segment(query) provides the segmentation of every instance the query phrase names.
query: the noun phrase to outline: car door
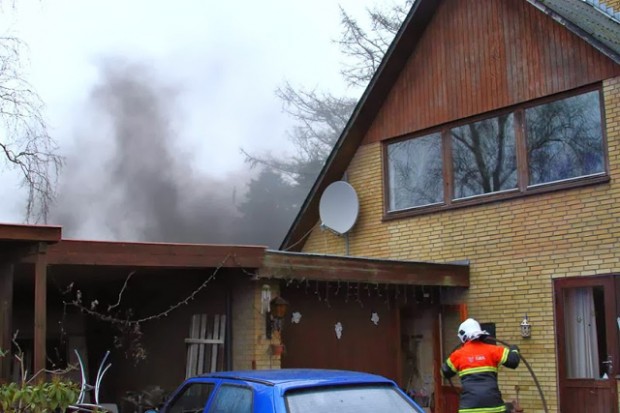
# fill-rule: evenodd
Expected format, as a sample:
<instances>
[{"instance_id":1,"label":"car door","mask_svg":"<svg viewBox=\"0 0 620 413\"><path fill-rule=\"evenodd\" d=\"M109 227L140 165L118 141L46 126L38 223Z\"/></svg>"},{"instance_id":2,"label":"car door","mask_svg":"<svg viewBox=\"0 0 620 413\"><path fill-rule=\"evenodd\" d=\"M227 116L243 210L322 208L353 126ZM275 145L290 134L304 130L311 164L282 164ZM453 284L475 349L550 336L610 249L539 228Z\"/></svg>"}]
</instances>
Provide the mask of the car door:
<instances>
[{"instance_id":1,"label":"car door","mask_svg":"<svg viewBox=\"0 0 620 413\"><path fill-rule=\"evenodd\" d=\"M617 292L615 284L620 281L613 276L597 277L591 276L561 279L555 281L556 321L560 407L561 413L618 413L618 407L616 377L618 370L618 349Z\"/></svg>"}]
</instances>

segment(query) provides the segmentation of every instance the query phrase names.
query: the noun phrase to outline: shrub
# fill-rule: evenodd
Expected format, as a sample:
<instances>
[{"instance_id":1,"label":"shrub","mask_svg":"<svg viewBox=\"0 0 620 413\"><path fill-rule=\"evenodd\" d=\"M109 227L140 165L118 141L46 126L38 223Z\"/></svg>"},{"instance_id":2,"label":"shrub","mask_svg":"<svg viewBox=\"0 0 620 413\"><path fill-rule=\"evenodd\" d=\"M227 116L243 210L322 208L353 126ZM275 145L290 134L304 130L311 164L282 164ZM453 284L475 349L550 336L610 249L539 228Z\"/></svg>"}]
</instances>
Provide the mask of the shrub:
<instances>
[{"instance_id":1,"label":"shrub","mask_svg":"<svg viewBox=\"0 0 620 413\"><path fill-rule=\"evenodd\" d=\"M70 381L64 380L59 377L53 377L51 381L47 382L18 384L13 382L5 385L0 385L0 413L50 413L59 411L63 412L72 404L76 402L80 390L78 385Z\"/></svg>"}]
</instances>

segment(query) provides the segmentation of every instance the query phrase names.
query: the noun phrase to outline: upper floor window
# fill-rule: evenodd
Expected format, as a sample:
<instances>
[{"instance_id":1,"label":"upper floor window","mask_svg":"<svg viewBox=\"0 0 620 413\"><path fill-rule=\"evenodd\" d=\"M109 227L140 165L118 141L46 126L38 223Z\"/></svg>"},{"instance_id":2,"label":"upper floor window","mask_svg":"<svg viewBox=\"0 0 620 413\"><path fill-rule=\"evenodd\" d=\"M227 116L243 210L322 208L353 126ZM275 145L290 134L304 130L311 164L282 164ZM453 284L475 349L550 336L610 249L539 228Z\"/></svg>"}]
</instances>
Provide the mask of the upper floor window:
<instances>
[{"instance_id":1,"label":"upper floor window","mask_svg":"<svg viewBox=\"0 0 620 413\"><path fill-rule=\"evenodd\" d=\"M532 107L525 110L525 121L527 129L527 145L530 185L535 185L575 178L604 172L605 167L600 101L599 91L593 91L588 93Z\"/></svg>"},{"instance_id":2,"label":"upper floor window","mask_svg":"<svg viewBox=\"0 0 620 413\"><path fill-rule=\"evenodd\" d=\"M526 105L470 122L447 125L431 133L386 144L388 195L388 212L392 212L424 207L440 209L447 206L473 202L537 191L544 185L564 185L565 182L606 175L606 154L604 145L601 100L601 92L597 89L551 101Z\"/></svg>"},{"instance_id":3,"label":"upper floor window","mask_svg":"<svg viewBox=\"0 0 620 413\"><path fill-rule=\"evenodd\" d=\"M388 146L390 186L390 209L395 210L418 206L438 203L443 201L443 178L440 134L436 133L414 139L398 142Z\"/></svg>"},{"instance_id":4,"label":"upper floor window","mask_svg":"<svg viewBox=\"0 0 620 413\"><path fill-rule=\"evenodd\" d=\"M510 113L457 127L450 130L452 150L452 168L454 172L454 199L462 198L517 188L515 132L514 127L514 115Z\"/></svg>"}]
</instances>

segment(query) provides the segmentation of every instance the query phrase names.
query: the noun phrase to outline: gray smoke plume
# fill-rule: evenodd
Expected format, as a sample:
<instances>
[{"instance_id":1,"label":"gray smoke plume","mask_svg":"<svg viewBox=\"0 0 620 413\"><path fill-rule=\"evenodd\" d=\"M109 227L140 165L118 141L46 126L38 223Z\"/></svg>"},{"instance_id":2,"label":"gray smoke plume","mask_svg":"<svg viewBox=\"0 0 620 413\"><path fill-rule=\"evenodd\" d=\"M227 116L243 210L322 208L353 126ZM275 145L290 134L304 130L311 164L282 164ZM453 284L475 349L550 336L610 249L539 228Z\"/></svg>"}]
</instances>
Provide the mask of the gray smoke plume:
<instances>
[{"instance_id":1,"label":"gray smoke plume","mask_svg":"<svg viewBox=\"0 0 620 413\"><path fill-rule=\"evenodd\" d=\"M63 180L54 214L54 221L63 225L65 237L109 239L135 241L210 243L243 243L239 236L239 213L236 207L236 191L243 191L250 177L248 171L231 172L226 179L220 180L207 176L194 167L196 161L188 150L184 150L174 126L181 116L176 110L179 90L164 85L143 65L121 63L114 61L101 66L101 81L90 94L88 105L91 109L85 125L77 132L75 150L69 154ZM209 140L226 139L226 136L205 136Z\"/></svg>"}]
</instances>

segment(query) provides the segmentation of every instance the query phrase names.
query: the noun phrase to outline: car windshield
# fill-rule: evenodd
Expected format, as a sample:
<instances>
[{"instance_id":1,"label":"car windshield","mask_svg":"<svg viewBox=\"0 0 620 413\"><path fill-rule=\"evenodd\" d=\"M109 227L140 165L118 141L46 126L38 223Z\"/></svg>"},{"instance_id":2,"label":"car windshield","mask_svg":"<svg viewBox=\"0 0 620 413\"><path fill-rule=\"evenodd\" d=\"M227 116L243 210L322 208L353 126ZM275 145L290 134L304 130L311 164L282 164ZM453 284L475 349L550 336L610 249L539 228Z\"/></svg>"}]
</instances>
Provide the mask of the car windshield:
<instances>
[{"instance_id":1,"label":"car windshield","mask_svg":"<svg viewBox=\"0 0 620 413\"><path fill-rule=\"evenodd\" d=\"M402 413L423 413L392 387L362 386L354 387L334 387L316 388L292 391L285 395L288 413L374 413L379 412Z\"/></svg>"}]
</instances>

